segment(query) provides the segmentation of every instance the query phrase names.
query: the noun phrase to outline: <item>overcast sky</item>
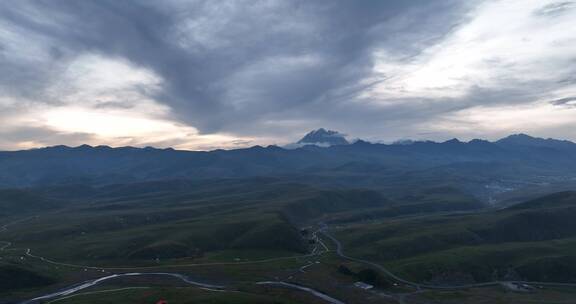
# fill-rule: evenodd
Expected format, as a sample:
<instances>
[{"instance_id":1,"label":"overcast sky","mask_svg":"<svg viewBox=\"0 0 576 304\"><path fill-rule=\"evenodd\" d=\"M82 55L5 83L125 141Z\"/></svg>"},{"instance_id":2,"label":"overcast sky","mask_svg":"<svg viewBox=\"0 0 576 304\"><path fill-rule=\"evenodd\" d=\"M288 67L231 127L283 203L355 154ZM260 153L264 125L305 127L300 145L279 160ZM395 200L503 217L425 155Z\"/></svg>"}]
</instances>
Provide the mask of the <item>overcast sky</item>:
<instances>
[{"instance_id":1,"label":"overcast sky","mask_svg":"<svg viewBox=\"0 0 576 304\"><path fill-rule=\"evenodd\" d=\"M8 150L63 144L69 145L92 144L170 147L199 150L240 147L258 144L285 144L296 140L308 130L323 127L340 131L354 138L388 141L403 139L495 138L521 132L546 137L576 139L576 2L549 0L325 0L231 1L5 0L0 2L0 149Z\"/></svg>"}]
</instances>

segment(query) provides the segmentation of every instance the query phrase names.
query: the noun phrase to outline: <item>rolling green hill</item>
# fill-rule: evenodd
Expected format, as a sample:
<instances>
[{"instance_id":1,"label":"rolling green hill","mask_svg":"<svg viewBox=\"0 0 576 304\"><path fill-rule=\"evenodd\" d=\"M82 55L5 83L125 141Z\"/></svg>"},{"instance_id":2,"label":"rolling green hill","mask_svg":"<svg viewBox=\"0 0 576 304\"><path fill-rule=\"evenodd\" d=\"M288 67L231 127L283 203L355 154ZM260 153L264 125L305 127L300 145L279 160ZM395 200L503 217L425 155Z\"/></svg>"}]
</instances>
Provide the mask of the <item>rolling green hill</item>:
<instances>
[{"instance_id":1,"label":"rolling green hill","mask_svg":"<svg viewBox=\"0 0 576 304\"><path fill-rule=\"evenodd\" d=\"M31 214L55 209L62 206L63 202L47 198L38 194L31 190L21 189L0 189L0 218L8 216Z\"/></svg>"},{"instance_id":2,"label":"rolling green hill","mask_svg":"<svg viewBox=\"0 0 576 304\"><path fill-rule=\"evenodd\" d=\"M337 232L338 237L343 240L350 255L377 261L404 276L415 280L439 283L459 283L488 281L504 279L517 279L551 281L576 282L576 269L571 264L576 256L576 196L574 192L554 194L499 211L488 211L471 214L434 215L352 225Z\"/></svg>"},{"instance_id":3,"label":"rolling green hill","mask_svg":"<svg viewBox=\"0 0 576 304\"><path fill-rule=\"evenodd\" d=\"M0 292L4 292L28 288L41 287L49 285L55 282L53 278L40 274L37 272L8 263L4 262L0 262Z\"/></svg>"},{"instance_id":4,"label":"rolling green hill","mask_svg":"<svg viewBox=\"0 0 576 304\"><path fill-rule=\"evenodd\" d=\"M185 258L192 260L206 258L226 252L259 252L260 256L282 256L305 253L308 249L308 245L301 235L298 227L334 214L344 213L353 210L386 206L391 203L376 191L357 189L325 189L273 179L207 181L202 183L181 181L108 186L87 191L86 197L69 204L57 213L45 214L12 228L4 234L9 240L53 258L70 261L89 261L115 264L130 263L154 263L158 260Z\"/></svg>"},{"instance_id":5,"label":"rolling green hill","mask_svg":"<svg viewBox=\"0 0 576 304\"><path fill-rule=\"evenodd\" d=\"M576 207L576 192L572 191L565 191L551 194L519 204L512 206L507 209L512 210L518 210L537 209L541 209L561 207Z\"/></svg>"},{"instance_id":6,"label":"rolling green hill","mask_svg":"<svg viewBox=\"0 0 576 304\"><path fill-rule=\"evenodd\" d=\"M262 177L241 179L187 180L183 179L100 186L61 186L1 191L6 206L13 206L8 216L26 219L2 232L2 241L11 242L15 245L1 254L19 265L1 264L0 276L21 278L18 288L40 288L54 282L52 277L24 265L43 265L49 269L47 274L68 277L58 267L30 257L20 258L27 247L32 253L55 261L83 265L118 267L182 265L196 263L233 262L297 256L310 252L311 245L300 228L326 223L334 229L333 234L344 243L346 254L380 263L402 277L434 284L455 284L500 280L519 280L576 282L576 223L576 192L557 193L498 210L488 208L476 198L445 180L389 194L381 188L336 187L314 182L295 182L292 177ZM262 271L258 266L252 266L255 273ZM406 188L416 180L407 180ZM82 268L66 270L84 272Z\"/></svg>"}]
</instances>

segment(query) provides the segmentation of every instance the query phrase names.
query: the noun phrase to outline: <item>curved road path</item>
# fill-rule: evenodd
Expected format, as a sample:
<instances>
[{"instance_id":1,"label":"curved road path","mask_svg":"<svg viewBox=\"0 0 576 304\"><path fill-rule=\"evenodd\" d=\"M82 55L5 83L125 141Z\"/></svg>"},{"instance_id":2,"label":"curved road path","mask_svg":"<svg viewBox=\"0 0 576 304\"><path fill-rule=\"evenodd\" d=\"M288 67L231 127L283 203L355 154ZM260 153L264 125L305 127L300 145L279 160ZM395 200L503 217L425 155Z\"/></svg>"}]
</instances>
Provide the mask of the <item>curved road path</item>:
<instances>
[{"instance_id":1,"label":"curved road path","mask_svg":"<svg viewBox=\"0 0 576 304\"><path fill-rule=\"evenodd\" d=\"M83 290L97 285L103 282L122 277L147 276L164 276L176 278L186 283L205 290L216 291L236 291L222 285L216 285L204 283L192 280L185 275L179 273L161 272L135 272L129 273L113 274L70 286L59 291L51 293L21 302L20 304L31 304L42 303L49 300L55 300L62 299ZM108 269L112 270L127 269L140 269L166 267L214 266L219 265L236 265L262 263L281 260L317 256L329 251L325 244L320 241L319 243L325 248L325 251L314 249L313 253L299 256L276 258L253 261L228 263L214 263L178 265L162 265L146 267L123 267L117 268L98 267L57 262L41 256L33 255L30 248L26 249L26 255L50 264L79 268L83 268L103 270ZM346 304L321 292L305 286L281 281L264 281L262 282L255 282L256 285L265 285L286 288L306 292L327 302L333 304ZM7 230L7 227L36 217L36 216L18 220L6 224L0 227L0 232ZM0 251L4 251L12 245L12 242L1 241ZM317 235L317 231L312 234Z\"/></svg>"},{"instance_id":2,"label":"curved road path","mask_svg":"<svg viewBox=\"0 0 576 304\"><path fill-rule=\"evenodd\" d=\"M90 287L94 286L106 281L122 277L139 276L163 276L174 277L188 284L196 286L203 289L214 290L224 290L226 286L215 285L193 281L184 275L176 273L126 273L122 274L115 274L84 282L53 293L31 299L20 303L23 304L27 304L42 303L42 301L55 299L63 296L67 296Z\"/></svg>"},{"instance_id":3,"label":"curved road path","mask_svg":"<svg viewBox=\"0 0 576 304\"><path fill-rule=\"evenodd\" d=\"M91 280L45 295L21 302L19 304L37 304L44 303L44 301L60 299L67 297L77 292L97 285L106 281L122 277L147 276L166 276L176 278L186 283L205 290L214 291L225 291L232 292L237 291L224 286L204 283L192 280L183 274L159 272L157 273L131 273L115 274ZM281 287L306 292L327 302L333 304L345 304L345 303L314 289L296 284L280 281L265 281L261 282L255 282L256 285L267 285L275 287Z\"/></svg>"},{"instance_id":4,"label":"curved road path","mask_svg":"<svg viewBox=\"0 0 576 304\"><path fill-rule=\"evenodd\" d=\"M352 257L345 254L342 243L332 235L326 231L326 227L322 227L313 234L321 234L330 239L336 246L336 254L344 259L368 265L382 272L396 281L416 288L419 290L425 289L446 290L465 289L481 287L496 286L505 283L511 283L537 285L556 287L576 287L576 284L572 283L539 282L517 281L495 281L471 284L453 285L432 285L409 281L398 276L379 264L370 261ZM99 284L102 282L120 277L135 276L148 276L153 275L175 277L186 283L208 290L229 291L225 286L207 284L191 280L187 276L178 273L160 272L143 273L137 272L130 273L114 274L81 283L57 292L52 293L23 302L20 304L32 304L44 300L56 299L64 296L68 296L79 291ZM30 249L26 249L26 255L43 261L52 264L71 267L104 270L149 269L164 267L185 267L202 266L235 265L263 263L287 259L291 259L315 256L330 251L318 237L319 242L326 250L300 256L276 258L254 261L223 263L190 264L170 265L163 265L140 267L99 267L84 265L80 265L57 262L44 257L32 254ZM308 287L281 281L267 281L265 282L254 282L258 285L267 285L292 289L307 292L332 304L344 304L343 302ZM0 226L0 232L7 230L8 226L16 224L35 217L29 217ZM1 252L13 244L9 242L1 241L4 245L0 247Z\"/></svg>"}]
</instances>

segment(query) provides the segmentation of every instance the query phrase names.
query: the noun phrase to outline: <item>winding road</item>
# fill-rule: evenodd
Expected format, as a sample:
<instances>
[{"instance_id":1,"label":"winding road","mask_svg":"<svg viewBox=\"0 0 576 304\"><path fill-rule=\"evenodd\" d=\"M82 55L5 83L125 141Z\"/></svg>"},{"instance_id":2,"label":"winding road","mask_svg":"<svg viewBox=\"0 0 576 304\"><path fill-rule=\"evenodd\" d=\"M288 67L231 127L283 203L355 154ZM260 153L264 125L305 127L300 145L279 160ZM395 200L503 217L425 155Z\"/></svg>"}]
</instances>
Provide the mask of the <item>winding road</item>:
<instances>
[{"instance_id":1,"label":"winding road","mask_svg":"<svg viewBox=\"0 0 576 304\"><path fill-rule=\"evenodd\" d=\"M115 274L91 280L62 289L62 290L45 295L21 302L19 304L39 304L49 300L61 299L63 297L67 297L82 290L89 288L110 280L123 277L146 276L164 276L176 278L186 283L197 287L204 290L215 291L227 291L232 292L237 291L224 286L204 283L192 280L188 277L182 274L176 273L170 273L160 272L158 273L131 273ZM314 289L296 284L280 281L263 281L261 282L255 282L256 285L265 285L286 288L306 292L327 302L333 304L346 304L341 301Z\"/></svg>"},{"instance_id":2,"label":"winding road","mask_svg":"<svg viewBox=\"0 0 576 304\"><path fill-rule=\"evenodd\" d=\"M77 292L99 284L106 281L122 277L139 276L165 276L177 278L186 283L203 289L214 290L224 290L226 286L208 284L192 280L186 276L178 273L126 273L122 274L115 274L84 282L62 290L22 302L19 304L29 304L42 303L41 301L56 299L63 296L67 296Z\"/></svg>"},{"instance_id":3,"label":"winding road","mask_svg":"<svg viewBox=\"0 0 576 304\"><path fill-rule=\"evenodd\" d=\"M341 301L331 297L325 294L315 290L308 287L303 286L291 283L284 282L280 281L266 281L262 282L258 282L255 284L260 285L267 285L283 287L293 289L304 291L309 293L330 303L335 304L345 304L345 303Z\"/></svg>"},{"instance_id":4,"label":"winding road","mask_svg":"<svg viewBox=\"0 0 576 304\"><path fill-rule=\"evenodd\" d=\"M123 277L148 276L163 276L176 278L186 283L205 290L214 291L223 291L232 292L237 291L225 286L205 283L193 280L181 273L163 272L133 272L125 273L113 274L90 280L61 289L61 290L20 302L20 304L30 304L43 303L50 300L54 301L60 299L66 298L78 292L97 285L107 281ZM99 267L58 262L44 257L32 254L30 248L27 248L25 254L30 257L38 259L46 263L75 268L94 269L99 270L142 269L165 267L215 266L224 265L238 265L247 264L264 263L281 260L309 257L321 255L329 250L320 239L318 243L326 250L318 250L318 244L310 254L291 257L285 257L243 262L191 264L184 265L180 264L176 265L162 265L146 267ZM306 292L327 302L333 304L346 304L321 292L311 288L292 283L280 281L261 281L253 284L285 288ZM36 216L31 217L11 222L0 227L0 232L6 231L9 226L28 220ZM3 251L12 246L13 242L4 241L0 241L1 246L0 251ZM313 234L317 239L316 234L316 230Z\"/></svg>"},{"instance_id":5,"label":"winding road","mask_svg":"<svg viewBox=\"0 0 576 304\"><path fill-rule=\"evenodd\" d=\"M434 285L418 283L401 278L383 266L374 262L345 255L342 243L327 231L328 227L324 225L313 233L318 241L316 246L312 253L298 256L266 259L262 260L239 262L218 262L214 263L162 265L138 267L101 267L64 263L55 261L42 256L32 254L29 248L24 252L28 256L40 260L46 263L68 267L101 270L120 270L151 269L163 267L183 267L206 266L236 265L266 263L281 260L303 258L322 255L330 250L318 235L322 235L331 240L336 246L335 252L340 258L364 264L380 271L397 282L417 288L417 292L406 294L397 294L401 296L407 296L427 290L453 290L495 286L510 283L547 286L554 287L576 287L576 283L540 282L516 281L496 281L457 285ZM226 291L230 292L237 291L226 286L209 284L192 280L184 274L168 272L130 272L112 274L70 286L61 290L54 292L19 303L22 304L34 304L49 300L55 300L67 297L80 291L97 285L107 281L122 277L149 276L162 276L176 278L186 283L202 289L214 291ZM254 284L285 288L306 292L331 304L346 304L341 301L312 288L284 281L265 281L261 282L253 282ZM0 231L6 231L9 226L28 220L35 217L29 217L0 226ZM0 251L4 251L13 244L7 241L0 241ZM302 271L311 265L310 263L298 269ZM396 298L400 303L404 303L404 297Z\"/></svg>"}]
</instances>

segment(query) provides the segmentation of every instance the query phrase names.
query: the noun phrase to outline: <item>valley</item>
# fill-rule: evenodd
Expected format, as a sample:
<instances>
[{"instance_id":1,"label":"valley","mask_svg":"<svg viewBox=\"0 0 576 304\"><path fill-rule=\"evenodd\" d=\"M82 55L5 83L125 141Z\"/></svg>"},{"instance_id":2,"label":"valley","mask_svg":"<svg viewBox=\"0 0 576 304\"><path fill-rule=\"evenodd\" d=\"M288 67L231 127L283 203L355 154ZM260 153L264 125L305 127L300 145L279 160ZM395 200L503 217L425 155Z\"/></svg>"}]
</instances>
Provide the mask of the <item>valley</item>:
<instances>
[{"instance_id":1,"label":"valley","mask_svg":"<svg viewBox=\"0 0 576 304\"><path fill-rule=\"evenodd\" d=\"M0 0L0 304L576 304L576 0L219 0Z\"/></svg>"},{"instance_id":2,"label":"valley","mask_svg":"<svg viewBox=\"0 0 576 304\"><path fill-rule=\"evenodd\" d=\"M161 300L179 303L374 303L533 303L534 299L551 299L550 303L569 302L576 293L576 227L573 223L576 207L575 181L567 172L565 160L572 157L572 145L556 163L534 161L535 155L551 151L512 146L506 149L529 149L531 158L515 164L493 163L483 150L476 151L478 143L446 142L402 147L364 143L330 147L305 146L291 150L276 148L219 152L227 157L250 161L257 159L264 171L234 171L236 176L217 178L202 174L196 178L179 175L193 165L175 169L166 164L164 177L157 179L111 174L109 165L98 167L98 174L85 167L83 183L68 183L68 178L13 187L9 182L0 191L0 287L0 303L105 303L127 298L151 304ZM111 163L123 150L81 147L66 149L67 158L52 157L54 150L41 150L23 153L47 153L46 163L66 162L68 166L84 165L83 161L76 163L75 157L96 157ZM319 160L316 164L279 170L285 157L276 153ZM130 150L132 160L147 155L150 151ZM214 170L223 160L218 160L201 170ZM405 165L406 153L417 160ZM504 149L482 143L482 149ZM175 151L151 151L160 155ZM13 158L4 158L4 164L14 162ZM152 163L142 168L148 170L157 164ZM111 176L108 183L101 177ZM421 149L432 149L423 155Z\"/></svg>"},{"instance_id":3,"label":"valley","mask_svg":"<svg viewBox=\"0 0 576 304\"><path fill-rule=\"evenodd\" d=\"M280 293L283 303L418 303L420 297L437 297L456 292L462 297L479 297L476 289L489 290L490 297L510 296L502 281L538 281L542 295L554 291L559 298L566 288L570 299L572 269L557 273L550 272L548 264L561 268L571 264L569 259L553 258L559 254L571 256L573 228L553 225L549 231L539 227L524 227L509 220L533 214L533 208L542 208L542 203L557 209L557 214L571 218L569 211L576 206L576 194L563 193L503 209L480 209L453 211L406 208L399 215L395 209L406 203L394 202L371 190L327 190L288 182L259 180L228 180L204 184L192 183L178 191L142 193L150 184L135 184L91 189L89 193L91 203L85 206L74 200L60 201L64 208L18 219L3 226L1 260L13 277L20 276L23 287L5 290L2 294L14 299L28 295L30 303L49 303L84 298L89 299L94 291L99 299L110 290L110 299L128 293L138 297L137 293L173 295L175 300L191 284L208 294L220 291L223 295L206 295L206 300L227 303L234 301L273 301ZM474 230L474 223L488 223L512 234L508 236L500 231ZM505 255L520 259L516 276L506 273L514 260L504 260ZM356 281L365 281L378 289L365 291L353 286ZM359 207L375 215L370 220L354 215ZM434 191L428 198L431 204L436 204L438 200ZM91 279L102 283L76 285ZM450 192L444 192L443 201L450 201ZM453 200L461 203L467 199L456 195ZM43 290L53 292L34 297ZM333 302L313 294L326 295ZM462 262L453 257L467 257ZM525 231L524 240L517 235Z\"/></svg>"}]
</instances>

